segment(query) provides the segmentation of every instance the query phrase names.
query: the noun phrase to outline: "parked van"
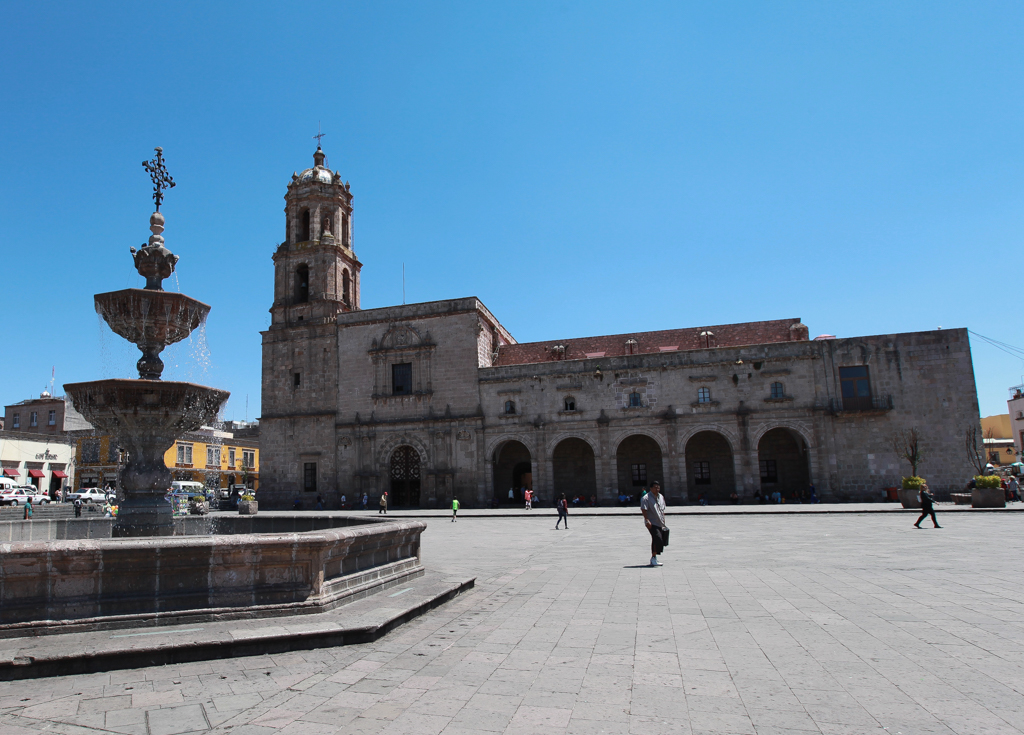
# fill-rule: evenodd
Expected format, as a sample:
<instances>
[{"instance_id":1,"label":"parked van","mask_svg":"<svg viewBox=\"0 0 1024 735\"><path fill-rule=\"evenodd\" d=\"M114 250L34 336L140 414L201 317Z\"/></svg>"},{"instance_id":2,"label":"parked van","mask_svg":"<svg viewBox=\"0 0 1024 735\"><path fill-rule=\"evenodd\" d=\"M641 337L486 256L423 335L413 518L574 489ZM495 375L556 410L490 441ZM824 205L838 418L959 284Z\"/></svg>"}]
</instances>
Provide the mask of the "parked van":
<instances>
[{"instance_id":1,"label":"parked van","mask_svg":"<svg viewBox=\"0 0 1024 735\"><path fill-rule=\"evenodd\" d=\"M19 485L12 479L8 477L4 476L0 476L0 492L11 490Z\"/></svg>"},{"instance_id":2,"label":"parked van","mask_svg":"<svg viewBox=\"0 0 1024 735\"><path fill-rule=\"evenodd\" d=\"M173 481L171 487L171 493L178 495L186 495L190 497L200 496L205 498L207 494L206 487L201 483L193 481Z\"/></svg>"}]
</instances>

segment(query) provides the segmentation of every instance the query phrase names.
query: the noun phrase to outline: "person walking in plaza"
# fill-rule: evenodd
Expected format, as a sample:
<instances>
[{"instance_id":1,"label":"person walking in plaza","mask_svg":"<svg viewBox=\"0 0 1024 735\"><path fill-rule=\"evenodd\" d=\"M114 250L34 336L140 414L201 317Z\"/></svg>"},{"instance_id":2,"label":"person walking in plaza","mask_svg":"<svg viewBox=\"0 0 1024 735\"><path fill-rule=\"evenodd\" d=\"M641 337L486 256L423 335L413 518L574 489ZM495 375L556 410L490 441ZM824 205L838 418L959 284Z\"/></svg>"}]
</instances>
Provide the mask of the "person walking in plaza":
<instances>
[{"instance_id":1,"label":"person walking in plaza","mask_svg":"<svg viewBox=\"0 0 1024 735\"><path fill-rule=\"evenodd\" d=\"M362 497L361 505L363 510L367 510L368 508L368 494L364 493Z\"/></svg>"},{"instance_id":2,"label":"person walking in plaza","mask_svg":"<svg viewBox=\"0 0 1024 735\"><path fill-rule=\"evenodd\" d=\"M380 507L378 514L387 514L387 506L388 502L387 497L388 493L386 491L381 494L379 503Z\"/></svg>"},{"instance_id":3,"label":"person walking in plaza","mask_svg":"<svg viewBox=\"0 0 1024 735\"><path fill-rule=\"evenodd\" d=\"M24 507L24 520L31 520L33 513L33 508L31 498L27 498Z\"/></svg>"},{"instance_id":4,"label":"person walking in plaza","mask_svg":"<svg viewBox=\"0 0 1024 735\"><path fill-rule=\"evenodd\" d=\"M640 508L647 528L651 536L651 555L650 566L661 566L658 556L662 554L667 536L668 530L665 524L665 510L666 506L664 498L660 492L661 488L659 482L655 482L650 485L650 490L641 501Z\"/></svg>"},{"instance_id":5,"label":"person walking in plaza","mask_svg":"<svg viewBox=\"0 0 1024 735\"><path fill-rule=\"evenodd\" d=\"M526 489L523 494L524 494L525 505L525 509L528 510L532 509L532 492L530 489Z\"/></svg>"},{"instance_id":6,"label":"person walking in plaza","mask_svg":"<svg viewBox=\"0 0 1024 735\"><path fill-rule=\"evenodd\" d=\"M457 522L457 513L460 506L458 499L453 497L452 506L451 505L452 511L452 522Z\"/></svg>"},{"instance_id":7,"label":"person walking in plaza","mask_svg":"<svg viewBox=\"0 0 1024 735\"><path fill-rule=\"evenodd\" d=\"M556 530L558 529L560 524L564 521L566 531L568 527L567 518L568 504L564 492L556 502L556 507L558 514L558 519L556 522Z\"/></svg>"},{"instance_id":8,"label":"person walking in plaza","mask_svg":"<svg viewBox=\"0 0 1024 735\"><path fill-rule=\"evenodd\" d=\"M75 517L81 517L82 509L83 504L80 498L76 498L73 502L74 512Z\"/></svg>"},{"instance_id":9,"label":"person walking in plaza","mask_svg":"<svg viewBox=\"0 0 1024 735\"><path fill-rule=\"evenodd\" d=\"M929 489L927 483L921 485L919 494L921 502L922 514L914 525L915 528L920 528L920 522L930 515L935 528L941 528L937 522L934 507L934 498Z\"/></svg>"},{"instance_id":10,"label":"person walking in plaza","mask_svg":"<svg viewBox=\"0 0 1024 735\"><path fill-rule=\"evenodd\" d=\"M1010 500L1021 501L1021 497L1019 483L1016 476L1010 476L1010 477L1007 483L1007 489L1010 495Z\"/></svg>"}]
</instances>

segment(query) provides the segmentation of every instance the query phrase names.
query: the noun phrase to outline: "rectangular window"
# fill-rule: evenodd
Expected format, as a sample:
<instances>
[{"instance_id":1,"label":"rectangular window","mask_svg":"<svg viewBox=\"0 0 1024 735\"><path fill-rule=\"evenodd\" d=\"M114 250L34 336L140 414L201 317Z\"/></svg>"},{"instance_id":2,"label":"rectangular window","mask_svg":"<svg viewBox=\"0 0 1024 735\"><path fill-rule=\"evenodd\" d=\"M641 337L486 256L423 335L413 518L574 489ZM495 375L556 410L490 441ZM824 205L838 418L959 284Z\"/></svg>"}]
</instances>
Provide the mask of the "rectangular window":
<instances>
[{"instance_id":1,"label":"rectangular window","mask_svg":"<svg viewBox=\"0 0 1024 735\"><path fill-rule=\"evenodd\" d=\"M56 423L56 410L50 410L48 414L48 425L53 427Z\"/></svg>"},{"instance_id":2,"label":"rectangular window","mask_svg":"<svg viewBox=\"0 0 1024 735\"><path fill-rule=\"evenodd\" d=\"M186 465L191 466L193 459L193 445L179 443L177 446L177 465Z\"/></svg>"},{"instance_id":3,"label":"rectangular window","mask_svg":"<svg viewBox=\"0 0 1024 735\"><path fill-rule=\"evenodd\" d=\"M989 463L1000 464L1000 451L994 451L989 453Z\"/></svg>"},{"instance_id":4,"label":"rectangular window","mask_svg":"<svg viewBox=\"0 0 1024 735\"><path fill-rule=\"evenodd\" d=\"M632 486L643 486L647 484L647 471L645 463L636 463L631 465L632 479Z\"/></svg>"},{"instance_id":5,"label":"rectangular window","mask_svg":"<svg viewBox=\"0 0 1024 735\"><path fill-rule=\"evenodd\" d=\"M82 444L82 459L83 463L99 463L100 457L100 440L97 438L85 438Z\"/></svg>"},{"instance_id":6,"label":"rectangular window","mask_svg":"<svg viewBox=\"0 0 1024 735\"><path fill-rule=\"evenodd\" d=\"M234 469L236 466L236 451L233 447L228 449L228 464L231 469Z\"/></svg>"},{"instance_id":7,"label":"rectangular window","mask_svg":"<svg viewBox=\"0 0 1024 735\"><path fill-rule=\"evenodd\" d=\"M207 446L207 468L220 468L221 451L220 447Z\"/></svg>"},{"instance_id":8,"label":"rectangular window","mask_svg":"<svg viewBox=\"0 0 1024 735\"><path fill-rule=\"evenodd\" d=\"M304 463L304 492L316 492L317 488L317 464L314 462Z\"/></svg>"},{"instance_id":9,"label":"rectangular window","mask_svg":"<svg viewBox=\"0 0 1024 735\"><path fill-rule=\"evenodd\" d=\"M704 485L711 484L710 463L709 461L695 461L693 464L693 473L695 485Z\"/></svg>"},{"instance_id":10,"label":"rectangular window","mask_svg":"<svg viewBox=\"0 0 1024 735\"><path fill-rule=\"evenodd\" d=\"M411 363L400 363L392 365L392 395L408 395L412 393L412 367Z\"/></svg>"},{"instance_id":11,"label":"rectangular window","mask_svg":"<svg viewBox=\"0 0 1024 735\"><path fill-rule=\"evenodd\" d=\"M844 367L839 368L842 397L844 410L866 410L872 408L871 392L869 375L867 365Z\"/></svg>"},{"instance_id":12,"label":"rectangular window","mask_svg":"<svg viewBox=\"0 0 1024 735\"><path fill-rule=\"evenodd\" d=\"M248 469L255 469L255 451L243 450L243 468Z\"/></svg>"},{"instance_id":13,"label":"rectangular window","mask_svg":"<svg viewBox=\"0 0 1024 735\"><path fill-rule=\"evenodd\" d=\"M38 416L37 412L30 412L30 427L37 427L38 423Z\"/></svg>"},{"instance_id":14,"label":"rectangular window","mask_svg":"<svg viewBox=\"0 0 1024 735\"><path fill-rule=\"evenodd\" d=\"M301 383L301 373L295 372L293 375L293 387L300 387Z\"/></svg>"},{"instance_id":15,"label":"rectangular window","mask_svg":"<svg viewBox=\"0 0 1024 735\"><path fill-rule=\"evenodd\" d=\"M20 428L20 413L14 413L12 420L12 428L16 429Z\"/></svg>"},{"instance_id":16,"label":"rectangular window","mask_svg":"<svg viewBox=\"0 0 1024 735\"><path fill-rule=\"evenodd\" d=\"M777 465L776 460L762 460L759 462L760 470L760 475L762 484L769 484L777 482Z\"/></svg>"}]
</instances>

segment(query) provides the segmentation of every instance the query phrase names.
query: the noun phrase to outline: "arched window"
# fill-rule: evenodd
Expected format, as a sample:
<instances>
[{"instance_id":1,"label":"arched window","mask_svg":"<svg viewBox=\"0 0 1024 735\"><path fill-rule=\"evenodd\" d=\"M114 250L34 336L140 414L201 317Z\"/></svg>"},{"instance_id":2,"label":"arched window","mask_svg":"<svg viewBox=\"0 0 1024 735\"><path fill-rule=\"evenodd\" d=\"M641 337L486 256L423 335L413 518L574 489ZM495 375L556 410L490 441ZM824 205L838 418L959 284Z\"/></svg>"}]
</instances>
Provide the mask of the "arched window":
<instances>
[{"instance_id":1,"label":"arched window","mask_svg":"<svg viewBox=\"0 0 1024 735\"><path fill-rule=\"evenodd\" d=\"M298 242L305 242L310 240L310 213L308 208L301 213L300 220L300 227L298 239Z\"/></svg>"},{"instance_id":2,"label":"arched window","mask_svg":"<svg viewBox=\"0 0 1024 735\"><path fill-rule=\"evenodd\" d=\"M343 302L347 305L351 305L350 298L350 277L347 269L343 271L342 280L342 296Z\"/></svg>"},{"instance_id":3,"label":"arched window","mask_svg":"<svg viewBox=\"0 0 1024 735\"><path fill-rule=\"evenodd\" d=\"M504 413L507 415L514 415L516 412L516 407L514 401L509 400L505 402L504 409Z\"/></svg>"},{"instance_id":4,"label":"arched window","mask_svg":"<svg viewBox=\"0 0 1024 735\"><path fill-rule=\"evenodd\" d=\"M564 399L564 411L576 411L576 404L575 400L573 396L566 396Z\"/></svg>"},{"instance_id":5,"label":"arched window","mask_svg":"<svg viewBox=\"0 0 1024 735\"><path fill-rule=\"evenodd\" d=\"M347 214L341 214L341 242L347 246L349 242L349 219Z\"/></svg>"},{"instance_id":6,"label":"arched window","mask_svg":"<svg viewBox=\"0 0 1024 735\"><path fill-rule=\"evenodd\" d=\"M780 399L785 396L784 385L780 382L772 382L770 388L770 397L774 399Z\"/></svg>"},{"instance_id":7,"label":"arched window","mask_svg":"<svg viewBox=\"0 0 1024 735\"><path fill-rule=\"evenodd\" d=\"M636 391L629 394L629 407L642 407L642 397L640 393Z\"/></svg>"},{"instance_id":8,"label":"arched window","mask_svg":"<svg viewBox=\"0 0 1024 735\"><path fill-rule=\"evenodd\" d=\"M630 355L637 354L638 346L637 340L630 338L625 343L625 354Z\"/></svg>"},{"instance_id":9,"label":"arched window","mask_svg":"<svg viewBox=\"0 0 1024 735\"><path fill-rule=\"evenodd\" d=\"M306 303L309 299L309 267L305 264L301 264L296 270L295 303Z\"/></svg>"},{"instance_id":10,"label":"arched window","mask_svg":"<svg viewBox=\"0 0 1024 735\"><path fill-rule=\"evenodd\" d=\"M697 402L702 404L711 403L711 393L710 389L705 387L698 388Z\"/></svg>"}]
</instances>

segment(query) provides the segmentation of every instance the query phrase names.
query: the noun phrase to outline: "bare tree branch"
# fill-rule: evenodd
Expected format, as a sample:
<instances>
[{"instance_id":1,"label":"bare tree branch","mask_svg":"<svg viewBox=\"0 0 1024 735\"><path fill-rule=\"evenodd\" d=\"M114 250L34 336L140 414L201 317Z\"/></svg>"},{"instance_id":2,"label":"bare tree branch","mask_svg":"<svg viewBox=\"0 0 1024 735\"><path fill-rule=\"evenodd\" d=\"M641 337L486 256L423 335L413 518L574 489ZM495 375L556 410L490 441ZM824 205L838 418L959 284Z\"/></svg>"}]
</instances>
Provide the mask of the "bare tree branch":
<instances>
[{"instance_id":1,"label":"bare tree branch","mask_svg":"<svg viewBox=\"0 0 1024 735\"><path fill-rule=\"evenodd\" d=\"M918 477L918 467L923 460L924 454L921 448L921 434L915 426L909 429L895 431L890 440L891 446L899 458L908 462L911 466L912 476Z\"/></svg>"},{"instance_id":2,"label":"bare tree branch","mask_svg":"<svg viewBox=\"0 0 1024 735\"><path fill-rule=\"evenodd\" d=\"M966 427L964 435L965 439L965 448L968 460L976 470L978 475L985 475L985 468L987 463L983 448L983 442L979 441L979 427L974 425ZM982 443L982 447L978 446Z\"/></svg>"}]
</instances>

